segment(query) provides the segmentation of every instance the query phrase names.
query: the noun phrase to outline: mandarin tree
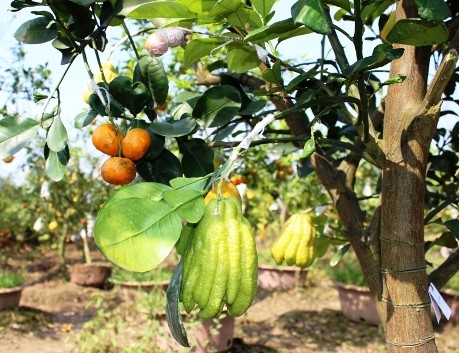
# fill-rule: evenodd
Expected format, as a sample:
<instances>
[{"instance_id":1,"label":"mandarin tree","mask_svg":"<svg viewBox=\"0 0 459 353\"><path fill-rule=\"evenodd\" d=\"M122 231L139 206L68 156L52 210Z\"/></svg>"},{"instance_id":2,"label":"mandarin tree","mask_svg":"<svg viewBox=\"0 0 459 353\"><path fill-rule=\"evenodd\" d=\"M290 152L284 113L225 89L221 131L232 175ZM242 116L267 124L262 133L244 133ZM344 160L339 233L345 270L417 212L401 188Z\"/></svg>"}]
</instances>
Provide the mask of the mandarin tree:
<instances>
[{"instance_id":1,"label":"mandarin tree","mask_svg":"<svg viewBox=\"0 0 459 353\"><path fill-rule=\"evenodd\" d=\"M446 231L437 242L446 243L445 238L458 238L458 220L443 218L442 209L457 208L458 195L457 152L459 139L455 97L457 52L459 46L458 11L456 1L432 0L299 0L294 2L286 19L273 20L275 0L170 1L152 0L86 0L33 2L21 0L11 2L12 9L39 8L14 36L24 43L45 45L49 41L61 52L63 65L71 65L82 55L91 83L90 107L75 118L75 127L84 128L98 115L124 129L143 128L150 134L151 144L146 154L135 162L136 171L144 181L116 190L101 208L94 229L99 248L112 262L133 271L147 271L163 260L175 245L184 228L196 226L200 233L184 244L186 262L180 261L168 290L167 320L177 341L186 346L188 342L181 321L179 301L196 304L182 297L181 286L188 288L198 265L211 258L213 265L205 269L208 276L227 276L228 282L218 277L217 285L197 294L199 307L203 309L212 297L211 315L218 314L232 292L244 283L241 278L252 279L254 261L244 261L252 256L247 220L233 206L226 221L221 220L218 202L225 203L220 182L216 200L205 206L204 197L218 178L229 179L247 148L275 145L283 154L295 156L299 178L315 172L340 218L343 234L356 254L377 305L389 352L437 352L428 294L429 281L441 288L459 268L459 251L454 252L442 265L426 274L425 250L436 242L425 243L424 225L438 222ZM47 130L47 161L56 180L69 160L65 130L56 109L36 119L5 117L0 121L0 159L16 153L33 138L39 129ZM127 34L114 48L128 40L136 62L132 70L109 81L105 78L96 83L86 56L106 50L107 32L117 25ZM379 200L369 208L355 186L360 167L370 164L381 180L371 194ZM295 38L302 48L320 47L319 56L307 60L278 52L277 45ZM227 149L227 161L215 171L213 147ZM214 216L221 230L217 243L206 236ZM228 237L244 239L246 247L229 247L225 253ZM289 182L288 168L277 168L278 181ZM244 313L253 295L252 288L248 290L238 315ZM58 88L44 99L60 104ZM162 53L172 53L173 63L164 67ZM257 168L271 168L276 159L270 157ZM448 115L448 127L438 127L440 118ZM228 275L236 260L237 276ZM448 111L441 107L445 100L453 105ZM191 260L194 252L201 261ZM231 233L228 229L244 230ZM239 256L247 251L251 256Z\"/></svg>"}]
</instances>

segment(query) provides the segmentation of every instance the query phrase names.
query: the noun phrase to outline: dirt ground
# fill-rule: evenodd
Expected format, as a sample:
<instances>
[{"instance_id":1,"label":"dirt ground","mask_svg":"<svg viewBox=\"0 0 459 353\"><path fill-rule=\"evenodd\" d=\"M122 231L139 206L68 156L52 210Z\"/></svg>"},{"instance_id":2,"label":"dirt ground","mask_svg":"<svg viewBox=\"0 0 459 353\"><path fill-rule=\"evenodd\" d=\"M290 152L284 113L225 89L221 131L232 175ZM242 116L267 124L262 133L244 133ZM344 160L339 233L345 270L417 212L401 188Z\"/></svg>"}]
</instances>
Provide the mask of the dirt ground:
<instances>
[{"instance_id":1,"label":"dirt ground","mask_svg":"<svg viewBox=\"0 0 459 353\"><path fill-rule=\"evenodd\" d=\"M337 293L330 281L325 278L316 278L312 271L308 275L306 286L282 292L259 290L255 303L244 316L236 319L233 347L230 352L237 353L307 353L311 352L322 353L328 352L341 353L376 353L385 351L384 340L380 328L360 323L349 322L341 313ZM110 315L111 310L127 313L124 317L127 323L117 328L107 329L107 336L113 331L118 340L129 342L141 338L148 320L137 315L134 305L144 293L136 293L131 296L126 296L126 291L116 287L105 290L79 286L69 283L62 271L47 280L46 274L50 272L55 264L52 257L46 256L28 264L29 281L35 284L24 287L19 309L0 312L0 352L5 353L84 353L80 337L84 324L101 312L87 305L95 296L103 299L108 305L102 314L109 327L119 316ZM436 324L437 336L437 344L441 353L459 353L459 326L455 326L450 323ZM112 353L111 349L102 352ZM168 333L162 333L168 337Z\"/></svg>"}]
</instances>

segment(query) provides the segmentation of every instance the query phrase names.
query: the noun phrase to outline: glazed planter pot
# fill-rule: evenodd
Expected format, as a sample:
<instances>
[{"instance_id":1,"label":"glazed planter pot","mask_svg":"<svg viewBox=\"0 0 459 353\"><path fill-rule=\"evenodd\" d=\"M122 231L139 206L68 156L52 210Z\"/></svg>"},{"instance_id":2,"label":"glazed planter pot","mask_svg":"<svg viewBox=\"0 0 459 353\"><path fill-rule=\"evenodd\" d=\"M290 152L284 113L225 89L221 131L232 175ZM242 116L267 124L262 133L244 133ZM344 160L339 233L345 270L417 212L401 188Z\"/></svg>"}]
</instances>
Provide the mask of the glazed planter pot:
<instances>
[{"instance_id":1,"label":"glazed planter pot","mask_svg":"<svg viewBox=\"0 0 459 353\"><path fill-rule=\"evenodd\" d=\"M307 270L301 269L297 267L289 266L281 266L259 265L258 274L258 287L268 290L287 290L292 289L298 286L303 286L305 283L307 275Z\"/></svg>"},{"instance_id":2,"label":"glazed planter pot","mask_svg":"<svg viewBox=\"0 0 459 353\"><path fill-rule=\"evenodd\" d=\"M441 294L444 299L448 305L451 309L452 312L449 321L456 325L457 324L459 324L459 291L447 289L441 289Z\"/></svg>"},{"instance_id":3,"label":"glazed planter pot","mask_svg":"<svg viewBox=\"0 0 459 353\"><path fill-rule=\"evenodd\" d=\"M5 288L0 288L0 310L6 310L14 308L18 306L21 298L22 290L24 288L17 286L19 287Z\"/></svg>"},{"instance_id":4,"label":"glazed planter pot","mask_svg":"<svg viewBox=\"0 0 459 353\"><path fill-rule=\"evenodd\" d=\"M161 313L158 317L160 321L162 329L166 334L159 338L157 343L159 347L165 351L181 352L204 353L216 352L221 353L226 352L231 348L234 335L235 318L231 316L226 315L220 319L199 320L190 322L187 316L183 316L184 325L186 329L188 338L191 348L181 347L173 338L167 324L165 313Z\"/></svg>"},{"instance_id":5,"label":"glazed planter pot","mask_svg":"<svg viewBox=\"0 0 459 353\"><path fill-rule=\"evenodd\" d=\"M77 264L69 266L70 281L80 286L88 286L98 288L104 288L107 280L111 274L112 269L111 265L107 264L95 263L89 264Z\"/></svg>"},{"instance_id":6,"label":"glazed planter pot","mask_svg":"<svg viewBox=\"0 0 459 353\"><path fill-rule=\"evenodd\" d=\"M345 317L351 321L365 323L371 325L379 325L380 321L379 317L377 313L376 306L368 288L364 287L341 283L342 282L334 282L335 287L337 288L342 312Z\"/></svg>"}]
</instances>

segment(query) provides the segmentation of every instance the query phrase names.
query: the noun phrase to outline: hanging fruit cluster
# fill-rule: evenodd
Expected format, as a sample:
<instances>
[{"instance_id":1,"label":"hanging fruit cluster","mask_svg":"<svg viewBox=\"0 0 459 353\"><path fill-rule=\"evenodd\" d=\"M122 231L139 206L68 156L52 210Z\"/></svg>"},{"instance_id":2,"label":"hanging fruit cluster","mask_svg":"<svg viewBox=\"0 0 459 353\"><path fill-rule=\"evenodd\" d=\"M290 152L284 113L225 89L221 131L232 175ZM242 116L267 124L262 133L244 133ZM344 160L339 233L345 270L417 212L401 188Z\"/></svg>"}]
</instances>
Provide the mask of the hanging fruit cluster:
<instances>
[{"instance_id":1,"label":"hanging fruit cluster","mask_svg":"<svg viewBox=\"0 0 459 353\"><path fill-rule=\"evenodd\" d=\"M128 131L126 137L119 128L114 125L109 123L98 126L94 131L92 135L92 143L98 150L110 156L104 163L101 168L101 176L106 182L115 185L123 185L131 183L136 178L136 166L134 162L142 158L147 152L151 144L151 139L150 135L146 130L139 128L134 128Z\"/></svg>"},{"instance_id":2,"label":"hanging fruit cluster","mask_svg":"<svg viewBox=\"0 0 459 353\"><path fill-rule=\"evenodd\" d=\"M200 309L198 316L203 319L218 317L226 305L229 314L233 316L239 316L244 314L252 304L256 293L258 266L258 262L254 238L248 220L242 216L241 202L236 198L231 196L226 198L213 198L206 206L203 217L195 227L185 227L177 247L178 251L184 253L182 281L180 299L189 314L196 306ZM184 249L187 242L186 253Z\"/></svg>"},{"instance_id":3,"label":"hanging fruit cluster","mask_svg":"<svg viewBox=\"0 0 459 353\"><path fill-rule=\"evenodd\" d=\"M295 213L286 222L282 228L280 236L273 245L271 251L273 257L277 264L281 264L285 261L288 266L295 265L304 268L311 266L319 254L319 246L316 229L315 229L312 216L307 213Z\"/></svg>"}]
</instances>

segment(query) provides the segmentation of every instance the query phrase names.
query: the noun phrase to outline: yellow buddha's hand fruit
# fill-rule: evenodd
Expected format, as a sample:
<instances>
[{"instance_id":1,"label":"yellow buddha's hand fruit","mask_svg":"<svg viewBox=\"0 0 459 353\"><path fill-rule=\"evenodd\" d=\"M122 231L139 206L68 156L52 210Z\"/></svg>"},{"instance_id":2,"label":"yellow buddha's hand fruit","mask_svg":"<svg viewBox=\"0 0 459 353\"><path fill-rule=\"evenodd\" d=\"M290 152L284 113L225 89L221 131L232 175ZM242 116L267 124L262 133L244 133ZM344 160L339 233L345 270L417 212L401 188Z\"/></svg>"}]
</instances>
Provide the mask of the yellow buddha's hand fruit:
<instances>
[{"instance_id":1,"label":"yellow buddha's hand fruit","mask_svg":"<svg viewBox=\"0 0 459 353\"><path fill-rule=\"evenodd\" d=\"M223 198L233 197L237 198L240 203L242 200L240 194L235 184L230 181L223 180L222 188L221 190ZM210 200L214 199L217 197L218 189L221 179L216 182L212 188L208 193L205 198L205 200L206 206L210 201Z\"/></svg>"},{"instance_id":2,"label":"yellow buddha's hand fruit","mask_svg":"<svg viewBox=\"0 0 459 353\"><path fill-rule=\"evenodd\" d=\"M312 216L306 213L295 213L286 222L282 228L279 238L276 240L271 249L272 256L278 265L282 264L285 261L287 265L295 265L304 268L311 266L317 257L317 238Z\"/></svg>"},{"instance_id":3,"label":"yellow buddha's hand fruit","mask_svg":"<svg viewBox=\"0 0 459 353\"><path fill-rule=\"evenodd\" d=\"M197 315L203 319L218 317L226 304L229 314L233 316L239 316L244 314L252 304L256 293L258 266L258 262L254 238L248 221L243 217L240 201L234 197L210 200L206 206L204 214L194 230L183 258L183 268L180 300L189 314L196 305L200 310Z\"/></svg>"}]
</instances>

